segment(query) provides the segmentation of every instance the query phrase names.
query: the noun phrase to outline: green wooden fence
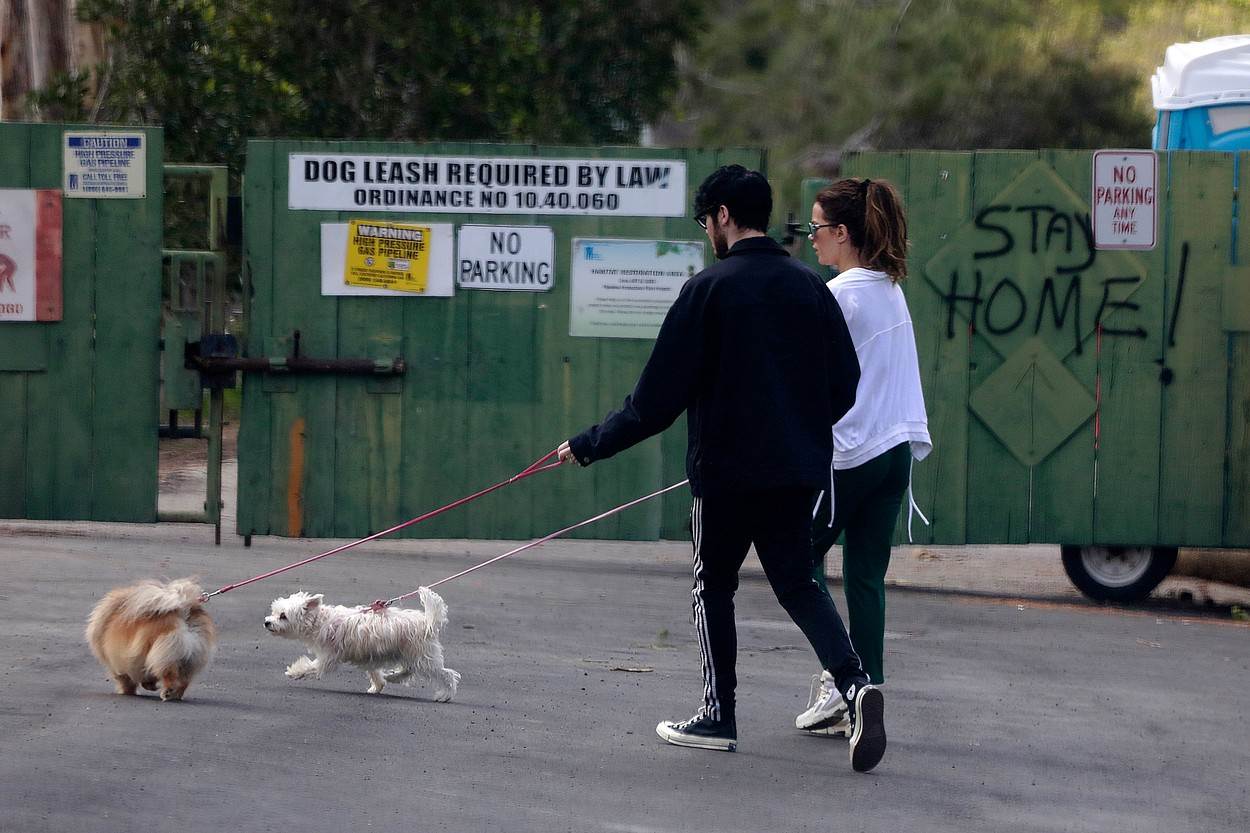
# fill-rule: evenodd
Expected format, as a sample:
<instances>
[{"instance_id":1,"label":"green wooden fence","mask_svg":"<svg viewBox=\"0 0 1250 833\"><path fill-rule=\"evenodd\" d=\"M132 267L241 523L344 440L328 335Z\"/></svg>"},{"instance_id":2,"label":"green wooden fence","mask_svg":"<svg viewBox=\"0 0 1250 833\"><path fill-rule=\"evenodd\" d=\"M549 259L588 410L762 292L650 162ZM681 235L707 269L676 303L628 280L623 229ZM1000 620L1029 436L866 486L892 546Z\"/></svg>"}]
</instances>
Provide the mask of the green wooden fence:
<instances>
[{"instance_id":1,"label":"green wooden fence","mask_svg":"<svg viewBox=\"0 0 1250 833\"><path fill-rule=\"evenodd\" d=\"M244 193L249 335L248 356L287 356L298 329L301 355L344 358L404 356L409 370L402 380L246 374L240 426L239 533L352 537L380 530L509 476L622 402L652 347L652 341L569 337L569 264L573 237L704 240L701 230L687 217L671 218L333 212L288 209L288 154L300 152L518 157L685 159L689 192L718 165L734 162L762 168L761 154L747 151L683 151L625 148L545 148L529 146L255 141L249 143ZM555 230L555 288L543 293L460 291L452 298L322 297L320 289L320 224L367 217L462 224L545 225ZM684 478L685 420L661 436L589 470L561 469L529 479L406 532L421 537L524 538L543 533ZM678 492L584 530L587 537L638 539L686 536L688 493Z\"/></svg>"},{"instance_id":2,"label":"green wooden fence","mask_svg":"<svg viewBox=\"0 0 1250 833\"><path fill-rule=\"evenodd\" d=\"M907 203L912 247L906 292L915 325L935 451L914 469L915 497L934 525L913 524L917 541L952 544L1040 542L1250 547L1250 234L1238 231L1239 199L1250 173L1246 155L1181 151L1160 157L1159 241L1154 251L1093 251L1090 241L1091 152L1055 152L865 153L847 159L846 175L889 179L902 189ZM804 190L806 213L821 182L809 181Z\"/></svg>"},{"instance_id":3,"label":"green wooden fence","mask_svg":"<svg viewBox=\"0 0 1250 833\"><path fill-rule=\"evenodd\" d=\"M159 332L161 292L162 181L163 141L161 129L125 128L145 135L148 195L141 199L64 199L63 204L63 319L56 323L0 323L0 517L151 522L156 520ZM64 129L100 130L100 126L0 123L0 188L62 188L62 137Z\"/></svg>"}]
</instances>

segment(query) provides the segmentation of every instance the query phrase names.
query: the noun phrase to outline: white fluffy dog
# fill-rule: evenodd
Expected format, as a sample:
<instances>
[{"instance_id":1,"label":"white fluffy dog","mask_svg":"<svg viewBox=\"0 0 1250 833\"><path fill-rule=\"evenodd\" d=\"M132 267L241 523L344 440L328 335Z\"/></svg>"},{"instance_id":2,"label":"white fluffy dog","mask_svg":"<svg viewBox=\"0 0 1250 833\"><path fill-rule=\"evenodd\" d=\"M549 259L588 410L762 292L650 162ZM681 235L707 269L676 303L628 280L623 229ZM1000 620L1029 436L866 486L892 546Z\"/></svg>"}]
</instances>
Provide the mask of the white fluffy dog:
<instances>
[{"instance_id":1,"label":"white fluffy dog","mask_svg":"<svg viewBox=\"0 0 1250 833\"><path fill-rule=\"evenodd\" d=\"M424 587L419 589L423 610L386 607L378 609L322 604L323 594L309 594L302 591L274 601L264 625L274 635L301 641L312 650L316 657L302 656L286 669L286 675L293 679L319 678L342 661L365 669L371 683L367 693L380 693L387 682L408 682L413 673L435 684L435 701L447 702L455 695L461 674L445 667L439 635L447 620L447 606L438 594Z\"/></svg>"}]
</instances>

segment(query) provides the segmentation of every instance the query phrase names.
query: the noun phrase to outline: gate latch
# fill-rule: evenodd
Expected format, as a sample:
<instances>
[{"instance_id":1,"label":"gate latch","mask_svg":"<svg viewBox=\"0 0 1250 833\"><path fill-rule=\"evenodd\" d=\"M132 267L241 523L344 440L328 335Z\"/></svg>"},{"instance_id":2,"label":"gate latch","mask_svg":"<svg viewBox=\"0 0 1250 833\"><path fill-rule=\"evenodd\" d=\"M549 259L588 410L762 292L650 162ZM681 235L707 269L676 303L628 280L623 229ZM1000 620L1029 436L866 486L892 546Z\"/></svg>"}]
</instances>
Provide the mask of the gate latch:
<instances>
[{"instance_id":1,"label":"gate latch","mask_svg":"<svg viewBox=\"0 0 1250 833\"><path fill-rule=\"evenodd\" d=\"M385 376L397 376L406 374L406 362L402 356L386 359L352 358L317 358L301 356L299 348L299 332L295 331L293 355L280 357L240 357L236 338L229 334L203 334L199 342L187 343L185 351L185 367L200 371L204 387L215 388L234 388L236 371L276 374L319 374Z\"/></svg>"}]
</instances>

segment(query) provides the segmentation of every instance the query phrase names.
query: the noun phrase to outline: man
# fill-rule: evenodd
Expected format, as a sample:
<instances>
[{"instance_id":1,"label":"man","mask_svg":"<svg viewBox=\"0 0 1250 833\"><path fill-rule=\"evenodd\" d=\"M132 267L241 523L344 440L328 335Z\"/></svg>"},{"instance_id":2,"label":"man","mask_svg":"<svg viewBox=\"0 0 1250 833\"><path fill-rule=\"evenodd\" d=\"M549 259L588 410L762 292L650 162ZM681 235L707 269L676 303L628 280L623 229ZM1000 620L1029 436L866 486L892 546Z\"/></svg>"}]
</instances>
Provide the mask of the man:
<instances>
[{"instance_id":1,"label":"man","mask_svg":"<svg viewBox=\"0 0 1250 833\"><path fill-rule=\"evenodd\" d=\"M809 640L823 666L836 680L853 720L850 761L857 772L873 769L884 754L883 700L879 690L870 685L832 601L811 576L811 514L818 489L829 481L832 450L831 426L852 406L860 372L842 313L821 279L765 234L773 202L770 187L762 175L734 164L717 169L696 191L694 210L720 261L687 281L665 318L652 353L631 395L602 422L560 445L559 454L584 466L618 453L668 428L683 411L688 411L687 469L693 500L691 520L694 555L693 611L702 659L704 686L702 708L689 720L660 722L656 732L669 743L698 748L736 750L736 637L733 600L740 567L752 543L778 600Z\"/></svg>"}]
</instances>

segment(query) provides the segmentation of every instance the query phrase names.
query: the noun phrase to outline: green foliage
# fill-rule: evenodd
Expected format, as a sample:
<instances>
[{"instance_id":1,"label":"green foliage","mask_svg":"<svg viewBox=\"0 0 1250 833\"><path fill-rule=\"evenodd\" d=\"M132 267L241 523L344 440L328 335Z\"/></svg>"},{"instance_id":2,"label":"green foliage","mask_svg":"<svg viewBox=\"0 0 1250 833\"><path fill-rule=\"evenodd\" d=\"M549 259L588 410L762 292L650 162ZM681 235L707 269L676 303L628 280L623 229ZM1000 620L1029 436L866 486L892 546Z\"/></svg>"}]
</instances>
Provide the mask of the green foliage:
<instances>
[{"instance_id":1,"label":"green foliage","mask_svg":"<svg viewBox=\"0 0 1250 833\"><path fill-rule=\"evenodd\" d=\"M642 125L660 114L676 82L673 47L698 30L700 0L653 3L646 0L532 0L504 3L485 0L431 0L409 3L361 0L81 0L79 17L105 24L111 60L97 71L101 97L97 121L165 125L169 160L241 164L246 138L278 136L421 140L529 141L547 143L606 143L634 141Z\"/></svg>"},{"instance_id":2,"label":"green foliage","mask_svg":"<svg viewBox=\"0 0 1250 833\"><path fill-rule=\"evenodd\" d=\"M47 121L72 122L86 120L87 114L83 106L89 90L90 71L75 70L75 71L54 73L45 87L28 94L27 105L34 116Z\"/></svg>"},{"instance_id":3,"label":"green foliage","mask_svg":"<svg viewBox=\"0 0 1250 833\"><path fill-rule=\"evenodd\" d=\"M1178 3L1161 0L722 0L714 25L683 63L682 89L661 135L668 139L697 144L768 146L771 175L792 189L802 174L834 175L841 151L859 149L1083 148L1148 145L1153 114L1149 98L1149 77L1170 43L1250 30L1250 1Z\"/></svg>"}]
</instances>

